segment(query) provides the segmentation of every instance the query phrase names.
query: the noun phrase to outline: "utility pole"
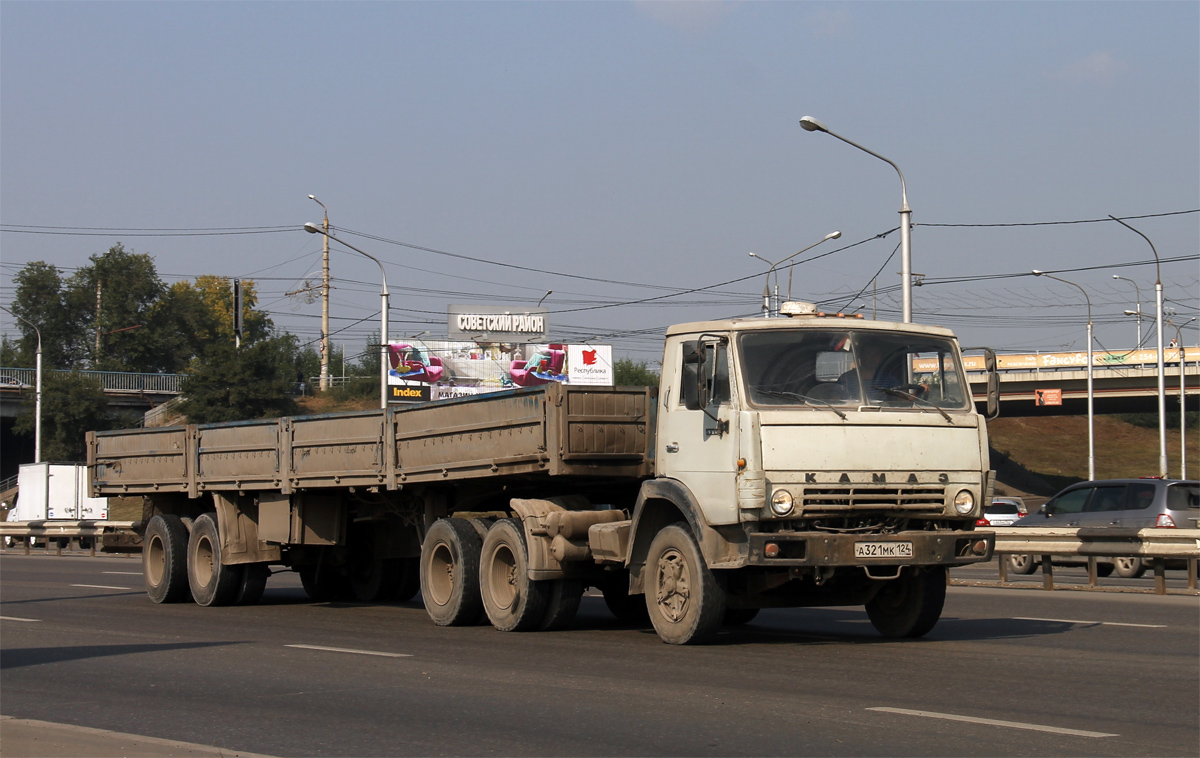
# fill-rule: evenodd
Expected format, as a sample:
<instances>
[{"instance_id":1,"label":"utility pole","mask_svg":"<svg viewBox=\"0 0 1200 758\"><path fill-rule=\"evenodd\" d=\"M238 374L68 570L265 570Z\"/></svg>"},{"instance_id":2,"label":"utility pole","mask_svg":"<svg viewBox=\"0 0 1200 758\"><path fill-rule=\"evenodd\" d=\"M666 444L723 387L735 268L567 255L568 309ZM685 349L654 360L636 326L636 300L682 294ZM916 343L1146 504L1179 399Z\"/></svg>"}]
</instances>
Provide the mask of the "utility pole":
<instances>
[{"instance_id":1,"label":"utility pole","mask_svg":"<svg viewBox=\"0 0 1200 758\"><path fill-rule=\"evenodd\" d=\"M96 287L96 293L95 316L96 321L93 364L98 368L100 358L101 344L101 319L102 285L100 280L97 278Z\"/></svg>"},{"instance_id":2,"label":"utility pole","mask_svg":"<svg viewBox=\"0 0 1200 758\"><path fill-rule=\"evenodd\" d=\"M321 357L321 363L319 385L321 391L327 391L330 385L329 368L330 347L329 340L329 307L330 285L329 262L329 238L328 234L330 230L327 207L310 193L309 198L321 205L324 210L323 231L322 300L322 327L320 347Z\"/></svg>"}]
</instances>

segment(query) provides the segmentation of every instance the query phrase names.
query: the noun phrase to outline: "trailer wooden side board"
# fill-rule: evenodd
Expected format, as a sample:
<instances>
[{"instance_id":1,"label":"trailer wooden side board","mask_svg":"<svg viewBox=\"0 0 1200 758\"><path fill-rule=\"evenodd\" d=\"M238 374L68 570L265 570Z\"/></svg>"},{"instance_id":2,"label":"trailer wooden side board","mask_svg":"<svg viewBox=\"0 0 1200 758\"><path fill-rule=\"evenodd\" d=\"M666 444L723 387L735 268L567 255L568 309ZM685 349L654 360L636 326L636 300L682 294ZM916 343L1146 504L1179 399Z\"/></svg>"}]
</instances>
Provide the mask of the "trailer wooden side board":
<instances>
[{"instance_id":1,"label":"trailer wooden side board","mask_svg":"<svg viewBox=\"0 0 1200 758\"><path fill-rule=\"evenodd\" d=\"M306 489L369 487L392 490L409 483L518 475L642 478L653 475L653 417L657 392L653 387L575 387L554 384L406 408L155 429L88 433L88 463L93 493L111 495L183 492L194 498L206 491L277 491L285 494Z\"/></svg>"}]
</instances>

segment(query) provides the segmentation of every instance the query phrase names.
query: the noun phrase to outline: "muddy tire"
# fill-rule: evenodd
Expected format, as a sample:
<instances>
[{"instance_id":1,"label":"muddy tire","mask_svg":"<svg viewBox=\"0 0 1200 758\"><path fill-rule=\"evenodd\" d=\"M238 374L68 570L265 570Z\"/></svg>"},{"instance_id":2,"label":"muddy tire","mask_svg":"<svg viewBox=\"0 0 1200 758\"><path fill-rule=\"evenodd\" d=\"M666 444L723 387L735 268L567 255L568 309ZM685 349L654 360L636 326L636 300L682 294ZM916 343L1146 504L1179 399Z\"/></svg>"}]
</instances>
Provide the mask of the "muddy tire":
<instances>
[{"instance_id":1,"label":"muddy tire","mask_svg":"<svg viewBox=\"0 0 1200 758\"><path fill-rule=\"evenodd\" d=\"M154 603L173 603L191 600L187 571L188 537L187 530L177 516L169 514L156 514L147 525L143 541L143 576L147 594Z\"/></svg>"},{"instance_id":2,"label":"muddy tire","mask_svg":"<svg viewBox=\"0 0 1200 758\"><path fill-rule=\"evenodd\" d=\"M547 631L563 629L569 626L578 612L584 589L583 583L576 579L561 579L548 582L549 587L545 612L537 629Z\"/></svg>"},{"instance_id":3,"label":"muddy tire","mask_svg":"<svg viewBox=\"0 0 1200 758\"><path fill-rule=\"evenodd\" d=\"M892 638L914 638L923 636L935 626L940 617L945 602L947 573L945 567L933 567L928 569L914 568L905 569L899 578L886 582L873 599L866 604L866 612L872 624L881 635Z\"/></svg>"},{"instance_id":4,"label":"muddy tire","mask_svg":"<svg viewBox=\"0 0 1200 758\"><path fill-rule=\"evenodd\" d=\"M318 602L329 602L353 599L354 593L347 578L336 569L325 563L301 566L298 570L303 588L311 600Z\"/></svg>"},{"instance_id":5,"label":"muddy tire","mask_svg":"<svg viewBox=\"0 0 1200 758\"><path fill-rule=\"evenodd\" d=\"M435 624L443 626L464 626L478 623L483 612L479 583L479 569L482 541L474 526L463 519L440 519L431 526L423 543L420 561L420 588L426 610Z\"/></svg>"},{"instance_id":6,"label":"muddy tire","mask_svg":"<svg viewBox=\"0 0 1200 758\"><path fill-rule=\"evenodd\" d=\"M406 602L412 600L421 589L420 578L420 558L402 558L390 560L388 569L390 581L386 597L390 601Z\"/></svg>"},{"instance_id":7,"label":"muddy tire","mask_svg":"<svg viewBox=\"0 0 1200 758\"><path fill-rule=\"evenodd\" d=\"M751 622L758 614L760 609L754 608L727 608L722 623L723 626L742 626Z\"/></svg>"},{"instance_id":8,"label":"muddy tire","mask_svg":"<svg viewBox=\"0 0 1200 758\"><path fill-rule=\"evenodd\" d=\"M225 565L222 560L218 527L214 515L207 513L195 519L188 542L187 556L188 580L192 595L196 603L203 606L222 606L229 605L236 601L244 575L244 565Z\"/></svg>"},{"instance_id":9,"label":"muddy tire","mask_svg":"<svg viewBox=\"0 0 1200 758\"><path fill-rule=\"evenodd\" d=\"M1145 574L1147 568L1145 563L1138 557L1121 557L1114 559L1114 567L1116 575L1123 578L1139 578Z\"/></svg>"},{"instance_id":10,"label":"muddy tire","mask_svg":"<svg viewBox=\"0 0 1200 758\"><path fill-rule=\"evenodd\" d=\"M629 594L629 571L622 570L607 574L605 578L597 587L603 594L604 602L611 613L622 623L632 625L649 625L649 616L644 596Z\"/></svg>"},{"instance_id":11,"label":"muddy tire","mask_svg":"<svg viewBox=\"0 0 1200 758\"><path fill-rule=\"evenodd\" d=\"M546 611L552 582L531 580L528 575L528 555L523 526L515 519L499 519L491 526L483 542L479 572L479 585L484 610L492 624L499 631L527 631L538 628Z\"/></svg>"},{"instance_id":12,"label":"muddy tire","mask_svg":"<svg viewBox=\"0 0 1200 758\"><path fill-rule=\"evenodd\" d=\"M1037 569L1040 564L1040 556L1036 556L1025 554L1013 554L1004 559L1008 561L1008 571L1015 574L1026 575L1033 574Z\"/></svg>"},{"instance_id":13,"label":"muddy tire","mask_svg":"<svg viewBox=\"0 0 1200 758\"><path fill-rule=\"evenodd\" d=\"M372 602L384 599L389 590L393 576L389 571L396 567L380 557L374 531L368 524L352 526L349 539L349 581L354 599L363 602Z\"/></svg>"},{"instance_id":14,"label":"muddy tire","mask_svg":"<svg viewBox=\"0 0 1200 758\"><path fill-rule=\"evenodd\" d=\"M703 644L712 640L720 628L726 610L724 591L713 572L709 569L692 535L680 525L670 525L661 530L651 543L644 571L645 585L645 602L651 621L661 640L669 644Z\"/></svg>"},{"instance_id":15,"label":"muddy tire","mask_svg":"<svg viewBox=\"0 0 1200 758\"><path fill-rule=\"evenodd\" d=\"M267 563L252 563L243 565L243 579L234 603L239 606L256 604L261 600L266 584L271 572Z\"/></svg>"}]
</instances>

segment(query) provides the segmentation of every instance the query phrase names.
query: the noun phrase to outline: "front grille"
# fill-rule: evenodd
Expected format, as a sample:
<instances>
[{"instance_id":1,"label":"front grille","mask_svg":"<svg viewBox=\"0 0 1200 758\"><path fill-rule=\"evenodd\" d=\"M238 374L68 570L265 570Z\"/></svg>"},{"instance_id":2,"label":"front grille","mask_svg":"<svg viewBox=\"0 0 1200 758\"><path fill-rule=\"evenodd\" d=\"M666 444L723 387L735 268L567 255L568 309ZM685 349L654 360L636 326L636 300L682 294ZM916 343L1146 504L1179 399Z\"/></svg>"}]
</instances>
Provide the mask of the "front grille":
<instances>
[{"instance_id":1,"label":"front grille","mask_svg":"<svg viewBox=\"0 0 1200 758\"><path fill-rule=\"evenodd\" d=\"M801 502L805 511L837 512L865 509L892 509L918 511L943 511L945 502L945 488L938 486L907 486L852 485L833 487L806 487L803 492Z\"/></svg>"}]
</instances>

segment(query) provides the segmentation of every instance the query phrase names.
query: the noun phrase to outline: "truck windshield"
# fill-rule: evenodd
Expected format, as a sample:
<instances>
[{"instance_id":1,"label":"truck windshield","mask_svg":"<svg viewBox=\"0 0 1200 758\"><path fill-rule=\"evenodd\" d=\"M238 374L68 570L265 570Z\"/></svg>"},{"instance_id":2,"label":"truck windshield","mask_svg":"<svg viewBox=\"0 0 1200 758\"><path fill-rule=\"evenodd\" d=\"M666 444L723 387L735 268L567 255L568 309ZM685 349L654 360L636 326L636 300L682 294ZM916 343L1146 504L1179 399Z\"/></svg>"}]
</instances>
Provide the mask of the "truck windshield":
<instances>
[{"instance_id":1,"label":"truck windshield","mask_svg":"<svg viewBox=\"0 0 1200 758\"><path fill-rule=\"evenodd\" d=\"M739 349L749 402L754 406L872 407L961 410L969 409L970 397L952 341L924 335L848 330L796 330L749 331L740 336Z\"/></svg>"}]
</instances>

